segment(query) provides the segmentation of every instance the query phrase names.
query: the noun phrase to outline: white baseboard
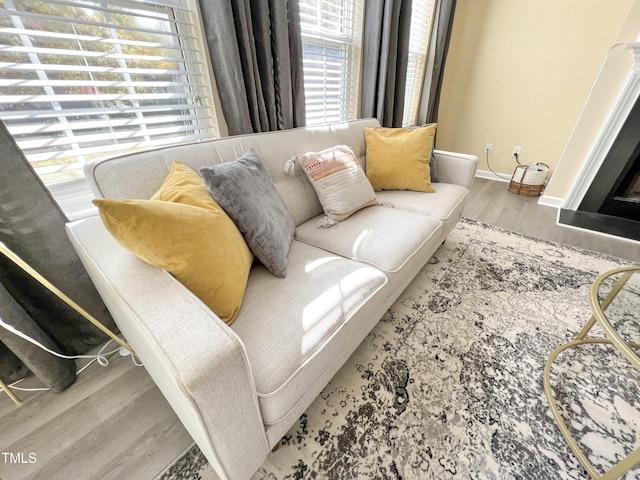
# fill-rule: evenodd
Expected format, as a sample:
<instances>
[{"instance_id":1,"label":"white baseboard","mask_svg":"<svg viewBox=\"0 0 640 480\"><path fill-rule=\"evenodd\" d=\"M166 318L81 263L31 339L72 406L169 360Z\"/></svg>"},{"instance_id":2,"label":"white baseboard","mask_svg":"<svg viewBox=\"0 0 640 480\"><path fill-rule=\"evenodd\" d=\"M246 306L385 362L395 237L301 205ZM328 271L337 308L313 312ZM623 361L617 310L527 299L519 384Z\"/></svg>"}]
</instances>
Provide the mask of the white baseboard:
<instances>
[{"instance_id":1,"label":"white baseboard","mask_svg":"<svg viewBox=\"0 0 640 480\"><path fill-rule=\"evenodd\" d=\"M564 202L564 199L543 194L539 197L538 204L555 208L561 208ZM482 170L476 170L476 177L479 178L507 183L510 182L510 177L506 178L500 177L490 171ZM506 174L499 174L502 175L506 177Z\"/></svg>"},{"instance_id":2,"label":"white baseboard","mask_svg":"<svg viewBox=\"0 0 640 480\"><path fill-rule=\"evenodd\" d=\"M511 175L503 174L499 172L502 176L498 176L490 171L480 170L476 170L476 177L485 179L490 180L498 181L508 183L511 179Z\"/></svg>"},{"instance_id":3,"label":"white baseboard","mask_svg":"<svg viewBox=\"0 0 640 480\"><path fill-rule=\"evenodd\" d=\"M546 195L542 194L538 200L538 204L555 208L561 208L564 202L564 199L556 197Z\"/></svg>"}]
</instances>

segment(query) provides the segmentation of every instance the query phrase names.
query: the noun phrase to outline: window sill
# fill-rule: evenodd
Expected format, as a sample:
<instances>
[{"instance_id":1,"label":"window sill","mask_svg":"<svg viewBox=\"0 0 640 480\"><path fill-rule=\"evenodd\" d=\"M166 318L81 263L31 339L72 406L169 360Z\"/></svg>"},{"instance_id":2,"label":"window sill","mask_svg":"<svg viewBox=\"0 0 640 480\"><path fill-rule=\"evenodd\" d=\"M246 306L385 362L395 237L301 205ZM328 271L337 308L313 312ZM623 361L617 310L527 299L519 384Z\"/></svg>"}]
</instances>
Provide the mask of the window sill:
<instances>
[{"instance_id":1,"label":"window sill","mask_svg":"<svg viewBox=\"0 0 640 480\"><path fill-rule=\"evenodd\" d=\"M90 202L95 198L86 179L78 179L46 185L53 197L70 221L88 217L98 214L98 209Z\"/></svg>"}]
</instances>

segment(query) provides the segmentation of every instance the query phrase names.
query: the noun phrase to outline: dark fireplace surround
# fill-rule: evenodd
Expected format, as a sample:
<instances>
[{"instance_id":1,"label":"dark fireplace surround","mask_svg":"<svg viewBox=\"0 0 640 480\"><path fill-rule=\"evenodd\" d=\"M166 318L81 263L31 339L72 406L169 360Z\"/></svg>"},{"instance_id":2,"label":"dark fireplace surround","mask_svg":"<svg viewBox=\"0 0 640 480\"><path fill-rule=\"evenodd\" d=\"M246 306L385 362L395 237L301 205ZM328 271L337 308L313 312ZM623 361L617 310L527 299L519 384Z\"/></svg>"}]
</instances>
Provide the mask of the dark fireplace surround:
<instances>
[{"instance_id":1,"label":"dark fireplace surround","mask_svg":"<svg viewBox=\"0 0 640 480\"><path fill-rule=\"evenodd\" d=\"M595 147L569 198L560 210L558 221L562 224L586 229L635 241L640 241L640 70L639 66L640 54L640 45L632 44L634 55L636 61L630 79L620 97L619 101L605 127L600 138ZM625 111L625 117L619 112Z\"/></svg>"},{"instance_id":2,"label":"dark fireplace surround","mask_svg":"<svg viewBox=\"0 0 640 480\"><path fill-rule=\"evenodd\" d=\"M636 101L614 142L576 211L561 209L559 222L630 239L640 241L640 96Z\"/></svg>"}]
</instances>

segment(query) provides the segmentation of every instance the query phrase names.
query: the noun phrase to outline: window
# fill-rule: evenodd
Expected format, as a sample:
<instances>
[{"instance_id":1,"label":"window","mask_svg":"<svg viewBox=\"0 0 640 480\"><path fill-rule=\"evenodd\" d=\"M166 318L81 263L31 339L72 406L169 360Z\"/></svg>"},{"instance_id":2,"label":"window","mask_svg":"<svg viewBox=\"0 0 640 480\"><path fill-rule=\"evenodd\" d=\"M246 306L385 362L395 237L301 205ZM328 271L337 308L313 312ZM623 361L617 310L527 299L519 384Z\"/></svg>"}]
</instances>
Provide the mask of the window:
<instances>
[{"instance_id":1,"label":"window","mask_svg":"<svg viewBox=\"0 0 640 480\"><path fill-rule=\"evenodd\" d=\"M195 13L188 9L186 0L0 0L0 117L45 183L68 182L82 177L82 167L87 161L99 157L184 142L191 142L218 136L217 126L212 108L212 92L196 26Z\"/></svg>"},{"instance_id":2,"label":"window","mask_svg":"<svg viewBox=\"0 0 640 480\"><path fill-rule=\"evenodd\" d=\"M362 3L357 0L299 0L302 36L304 79L306 106L306 121L308 125L345 121L357 117L362 23Z\"/></svg>"},{"instance_id":3,"label":"window","mask_svg":"<svg viewBox=\"0 0 640 480\"><path fill-rule=\"evenodd\" d=\"M427 55L431 34L434 12L433 11L435 0L414 0L412 4L412 13L410 31L409 53L405 97L405 104L403 118L403 125L416 125L419 108L424 77L427 64Z\"/></svg>"}]
</instances>

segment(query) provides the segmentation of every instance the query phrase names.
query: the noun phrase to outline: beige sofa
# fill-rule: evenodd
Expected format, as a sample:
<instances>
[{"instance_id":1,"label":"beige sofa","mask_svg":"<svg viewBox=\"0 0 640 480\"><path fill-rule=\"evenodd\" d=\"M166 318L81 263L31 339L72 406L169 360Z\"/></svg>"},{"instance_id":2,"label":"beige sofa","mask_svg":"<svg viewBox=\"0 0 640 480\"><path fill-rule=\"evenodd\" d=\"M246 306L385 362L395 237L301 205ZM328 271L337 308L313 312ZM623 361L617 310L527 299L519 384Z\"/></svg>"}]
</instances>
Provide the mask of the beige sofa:
<instances>
[{"instance_id":1,"label":"beige sofa","mask_svg":"<svg viewBox=\"0 0 640 480\"><path fill-rule=\"evenodd\" d=\"M476 171L477 157L440 151L435 153L440 183L434 184L436 192L380 191L377 198L386 206L369 206L329 229L315 226L323 210L304 172L296 171L292 177L282 171L287 158L308 151L317 151L340 144L349 146L365 165L364 127L380 126L372 119L332 125L226 138L209 142L166 148L97 161L88 165L85 171L96 197L119 199L148 199L162 183L175 159L194 169L235 159L252 147L267 166L277 191L298 225L289 252L286 278L276 278L257 262L252 268L242 307L236 321L229 327L171 275L144 263L119 245L109 234L98 216L70 223L66 230L124 336L138 353L148 371L221 479L247 479L258 469L270 451L316 397L441 244L458 222Z\"/></svg>"}]
</instances>

